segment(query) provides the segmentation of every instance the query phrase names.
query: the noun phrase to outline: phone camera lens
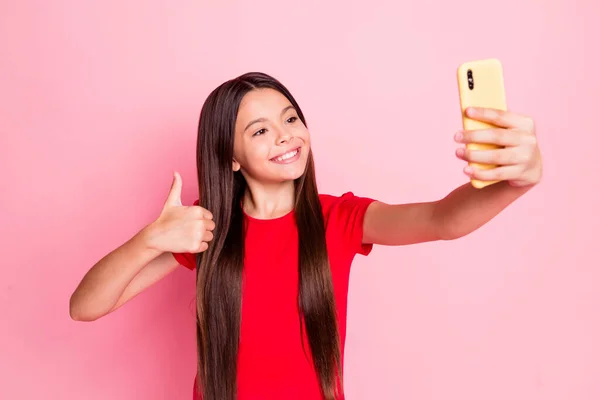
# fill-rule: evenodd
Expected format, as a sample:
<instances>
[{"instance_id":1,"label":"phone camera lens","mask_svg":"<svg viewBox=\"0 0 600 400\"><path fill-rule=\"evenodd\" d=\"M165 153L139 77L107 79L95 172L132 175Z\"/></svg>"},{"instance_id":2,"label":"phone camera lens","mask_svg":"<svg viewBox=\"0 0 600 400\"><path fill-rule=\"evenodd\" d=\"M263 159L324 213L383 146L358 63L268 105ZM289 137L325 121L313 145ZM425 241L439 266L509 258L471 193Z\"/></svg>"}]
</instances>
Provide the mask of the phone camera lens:
<instances>
[{"instance_id":1,"label":"phone camera lens","mask_svg":"<svg viewBox=\"0 0 600 400\"><path fill-rule=\"evenodd\" d=\"M472 70L469 69L467 72L468 84L469 89L472 90L474 89L474 82Z\"/></svg>"}]
</instances>

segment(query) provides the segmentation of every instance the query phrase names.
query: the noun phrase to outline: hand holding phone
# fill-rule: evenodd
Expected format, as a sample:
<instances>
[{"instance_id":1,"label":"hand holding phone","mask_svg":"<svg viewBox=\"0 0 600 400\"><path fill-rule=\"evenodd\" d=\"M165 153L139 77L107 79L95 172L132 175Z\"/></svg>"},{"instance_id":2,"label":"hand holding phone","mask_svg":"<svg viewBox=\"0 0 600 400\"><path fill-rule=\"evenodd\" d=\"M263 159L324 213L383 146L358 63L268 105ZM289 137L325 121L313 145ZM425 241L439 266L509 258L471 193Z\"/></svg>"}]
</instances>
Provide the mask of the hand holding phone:
<instances>
[{"instance_id":1,"label":"hand holding phone","mask_svg":"<svg viewBox=\"0 0 600 400\"><path fill-rule=\"evenodd\" d=\"M459 66L457 70L457 76L463 127L465 131L486 129L496 127L491 124L470 118L466 115L465 110L470 107L477 107L490 108L504 111L507 109L502 66L500 62L496 59L488 59L484 60L474 61L464 63ZM489 150L501 148L500 146L492 144L476 143L467 143L466 148L472 150ZM498 182L499 181L484 181L472 178L470 183L477 188L482 188ZM469 162L470 167L482 169L491 169L497 167L497 165L491 164Z\"/></svg>"},{"instance_id":2,"label":"hand holding phone","mask_svg":"<svg viewBox=\"0 0 600 400\"><path fill-rule=\"evenodd\" d=\"M520 187L535 185L541 180L543 162L538 144L534 120L530 117L506 110L506 104L502 68L498 60L490 59L462 64L458 69L458 82L464 131L457 133L455 140L466 145L457 150L457 156L469 163L464 172L470 176L472 187L482 188L501 181L507 181L511 186Z\"/></svg>"}]
</instances>

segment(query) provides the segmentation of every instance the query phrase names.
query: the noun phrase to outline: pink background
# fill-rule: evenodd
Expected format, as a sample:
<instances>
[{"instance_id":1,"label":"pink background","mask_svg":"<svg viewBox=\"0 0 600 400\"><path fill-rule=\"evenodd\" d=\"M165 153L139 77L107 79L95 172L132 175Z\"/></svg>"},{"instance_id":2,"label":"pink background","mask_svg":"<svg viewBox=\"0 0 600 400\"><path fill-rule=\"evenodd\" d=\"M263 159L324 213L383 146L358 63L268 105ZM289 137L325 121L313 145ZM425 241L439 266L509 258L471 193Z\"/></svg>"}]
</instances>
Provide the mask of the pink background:
<instances>
[{"instance_id":1,"label":"pink background","mask_svg":"<svg viewBox=\"0 0 600 400\"><path fill-rule=\"evenodd\" d=\"M0 16L0 156L1 180L0 399L190 399L195 363L193 273L182 268L115 313L93 323L75 323L68 316L68 298L88 268L158 215L176 169L184 177L184 203L196 198L195 161L196 124L200 108L211 88L250 69L272 73L291 89L304 109L312 132L321 192L340 194L348 190L392 203L437 199L466 180L451 136L461 126L454 70L463 61L497 56L504 64L509 108L535 117L546 166L543 183L479 231L461 240L399 248L377 248L369 258L357 258L352 271L346 356L347 399L478 399L600 399L600 285L598 233L598 110L600 106L599 6L591 0L512 0L492 3L479 0L404 2L389 1L281 2L273 0L235 1L2 1Z\"/></svg>"}]
</instances>

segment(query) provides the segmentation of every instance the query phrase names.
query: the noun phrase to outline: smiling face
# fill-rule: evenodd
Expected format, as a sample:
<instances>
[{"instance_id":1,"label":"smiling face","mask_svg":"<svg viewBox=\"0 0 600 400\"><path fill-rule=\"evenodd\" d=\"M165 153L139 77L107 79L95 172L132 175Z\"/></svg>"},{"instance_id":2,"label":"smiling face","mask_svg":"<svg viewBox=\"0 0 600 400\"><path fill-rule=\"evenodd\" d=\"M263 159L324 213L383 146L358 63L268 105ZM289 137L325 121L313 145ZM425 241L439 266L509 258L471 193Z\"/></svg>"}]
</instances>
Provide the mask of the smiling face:
<instances>
[{"instance_id":1,"label":"smiling face","mask_svg":"<svg viewBox=\"0 0 600 400\"><path fill-rule=\"evenodd\" d=\"M255 89L245 95L240 105L235 126L233 171L240 170L247 181L252 181L267 184L279 183L294 180L302 176L305 170L310 149L310 136L308 130L298 116L296 111L288 99L281 93L273 89Z\"/></svg>"}]
</instances>

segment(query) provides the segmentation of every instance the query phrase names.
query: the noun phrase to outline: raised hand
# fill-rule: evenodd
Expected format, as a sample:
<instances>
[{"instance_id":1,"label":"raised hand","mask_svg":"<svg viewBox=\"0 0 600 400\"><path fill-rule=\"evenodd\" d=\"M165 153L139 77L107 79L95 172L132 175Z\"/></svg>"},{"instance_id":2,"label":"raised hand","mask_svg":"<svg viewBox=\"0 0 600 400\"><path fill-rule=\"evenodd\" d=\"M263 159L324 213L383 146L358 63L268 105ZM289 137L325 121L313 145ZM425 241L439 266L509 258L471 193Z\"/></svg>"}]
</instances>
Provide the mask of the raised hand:
<instances>
[{"instance_id":1,"label":"raised hand","mask_svg":"<svg viewBox=\"0 0 600 400\"><path fill-rule=\"evenodd\" d=\"M517 187L533 185L538 183L542 176L542 158L537 142L534 122L531 118L511 112L486 108L470 108L466 110L469 118L495 125L497 128L467 131L460 131L454 136L457 142L465 144L469 143L492 144L502 147L498 149L486 150L472 150L462 147L456 150L457 157L468 162L497 165L497 167L490 169L480 169L469 166L465 167L464 171L469 177L483 181L495 181L504 180Z\"/></svg>"},{"instance_id":2,"label":"raised hand","mask_svg":"<svg viewBox=\"0 0 600 400\"><path fill-rule=\"evenodd\" d=\"M150 225L151 236L150 241L151 246L163 252L182 253L198 253L207 250L208 244L213 238L213 231L215 227L212 214L207 210L199 206L183 206L181 200L182 180L179 174L175 171L172 185L162 211L157 220Z\"/></svg>"}]
</instances>

